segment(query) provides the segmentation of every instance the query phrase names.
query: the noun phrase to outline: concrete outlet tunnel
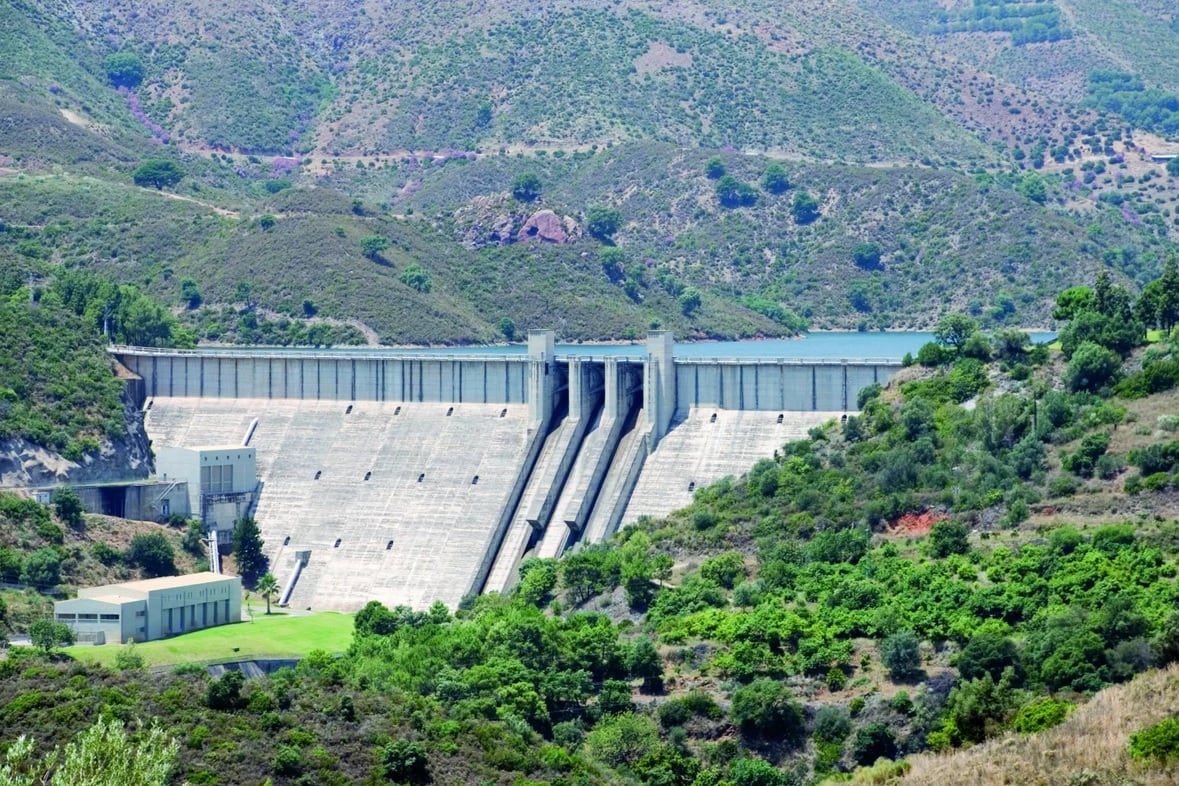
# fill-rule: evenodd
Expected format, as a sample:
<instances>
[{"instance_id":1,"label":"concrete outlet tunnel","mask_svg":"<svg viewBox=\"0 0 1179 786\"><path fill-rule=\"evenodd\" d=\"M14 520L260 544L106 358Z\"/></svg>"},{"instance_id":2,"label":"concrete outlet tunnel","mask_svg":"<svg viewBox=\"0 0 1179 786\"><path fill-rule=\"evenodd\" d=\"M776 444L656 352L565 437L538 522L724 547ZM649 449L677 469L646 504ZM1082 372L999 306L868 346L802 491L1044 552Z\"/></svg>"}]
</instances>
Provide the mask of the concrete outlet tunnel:
<instances>
[{"instance_id":1,"label":"concrete outlet tunnel","mask_svg":"<svg viewBox=\"0 0 1179 786\"><path fill-rule=\"evenodd\" d=\"M895 361L674 358L671 333L652 332L643 355L557 354L553 331L530 331L527 354L424 353L389 350L159 350L117 346L111 350L134 375L154 447L193 447L247 443L256 450L260 490L254 508L284 603L300 608L355 610L371 600L423 609L438 599L453 607L468 593L511 590L525 556L555 557L581 543L598 543L641 515L662 516L690 502L695 489L746 470L810 428L852 410L860 388L887 380L901 365Z\"/></svg>"}]
</instances>

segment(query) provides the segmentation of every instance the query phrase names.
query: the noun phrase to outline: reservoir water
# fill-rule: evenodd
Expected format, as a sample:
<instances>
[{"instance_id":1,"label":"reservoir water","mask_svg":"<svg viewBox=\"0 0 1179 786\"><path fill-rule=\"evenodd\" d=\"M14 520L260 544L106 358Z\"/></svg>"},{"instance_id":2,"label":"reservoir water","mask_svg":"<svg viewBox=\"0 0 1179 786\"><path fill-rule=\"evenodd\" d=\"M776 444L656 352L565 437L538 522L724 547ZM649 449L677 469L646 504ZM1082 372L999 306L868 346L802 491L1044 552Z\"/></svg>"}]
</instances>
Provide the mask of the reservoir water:
<instances>
[{"instance_id":1,"label":"reservoir water","mask_svg":"<svg viewBox=\"0 0 1179 786\"><path fill-rule=\"evenodd\" d=\"M799 338L675 343L674 356L678 358L824 360L856 360L899 361L907 352L916 355L922 345L933 340L932 332L814 332ZM335 348L258 346L250 347L199 347L202 355L238 355L255 351L270 356L280 355L305 356L310 353L333 353L369 356L390 356L441 357L467 356L490 357L525 355L528 348L523 343L445 347L339 347ZM648 353L645 340L627 344L558 343L555 350L558 358L585 356L643 357ZM1029 332L1033 342L1053 341L1056 334L1048 332Z\"/></svg>"},{"instance_id":2,"label":"reservoir water","mask_svg":"<svg viewBox=\"0 0 1179 786\"><path fill-rule=\"evenodd\" d=\"M932 332L814 332L800 338L732 341L675 343L674 356L685 358L771 358L794 359L878 359L899 360L907 353L916 354L922 345L933 340ZM631 344L556 344L557 357L586 356L644 356L647 350L644 341ZM399 353L496 355L526 353L526 347L521 344L430 348L369 351L395 351ZM1049 341L1055 339L1055 333L1033 332L1030 336L1034 342Z\"/></svg>"}]
</instances>

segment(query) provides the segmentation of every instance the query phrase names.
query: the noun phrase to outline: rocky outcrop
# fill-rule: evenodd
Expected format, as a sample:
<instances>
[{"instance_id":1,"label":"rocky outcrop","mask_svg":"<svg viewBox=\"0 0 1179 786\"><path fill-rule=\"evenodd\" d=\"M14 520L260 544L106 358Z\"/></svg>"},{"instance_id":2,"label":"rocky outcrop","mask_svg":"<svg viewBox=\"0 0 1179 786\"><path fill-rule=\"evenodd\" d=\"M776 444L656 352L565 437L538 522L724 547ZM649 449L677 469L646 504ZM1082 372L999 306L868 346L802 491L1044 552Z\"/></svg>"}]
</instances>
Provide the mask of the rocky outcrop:
<instances>
[{"instance_id":1,"label":"rocky outcrop","mask_svg":"<svg viewBox=\"0 0 1179 786\"><path fill-rule=\"evenodd\" d=\"M564 222L553 210L543 209L530 216L521 228L516 239L521 241L533 238L541 241L564 245L571 238Z\"/></svg>"},{"instance_id":2,"label":"rocky outcrop","mask_svg":"<svg viewBox=\"0 0 1179 786\"><path fill-rule=\"evenodd\" d=\"M113 440L103 440L98 451L84 456L78 461L73 461L50 449L21 438L0 440L0 488L48 486L67 483L84 484L132 480L148 477L153 467L149 441L144 427L142 412L125 397L126 436Z\"/></svg>"},{"instance_id":3,"label":"rocky outcrop","mask_svg":"<svg viewBox=\"0 0 1179 786\"><path fill-rule=\"evenodd\" d=\"M505 245L520 241L533 240L558 244L570 242L582 234L580 226L576 220L568 216L560 216L551 209L542 209L530 214L519 210L519 204L505 195L498 196L481 196L474 199L454 213L455 224L461 234L461 242L467 248L473 250L491 245Z\"/></svg>"}]
</instances>

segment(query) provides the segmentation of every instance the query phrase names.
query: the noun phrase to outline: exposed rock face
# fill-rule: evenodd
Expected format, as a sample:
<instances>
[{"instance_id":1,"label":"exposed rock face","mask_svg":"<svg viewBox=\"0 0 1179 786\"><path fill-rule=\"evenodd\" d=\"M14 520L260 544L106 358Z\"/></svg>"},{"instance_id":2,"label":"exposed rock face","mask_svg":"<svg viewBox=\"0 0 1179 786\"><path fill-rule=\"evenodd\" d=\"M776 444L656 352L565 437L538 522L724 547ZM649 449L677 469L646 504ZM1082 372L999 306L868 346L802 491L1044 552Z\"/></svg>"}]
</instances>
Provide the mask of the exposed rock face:
<instances>
[{"instance_id":1,"label":"exposed rock face","mask_svg":"<svg viewBox=\"0 0 1179 786\"><path fill-rule=\"evenodd\" d=\"M558 216L553 210L543 209L530 214L519 211L519 204L503 195L477 196L454 213L455 225L461 232L461 241L466 248L473 250L491 245L503 245L531 239L558 244L567 243L581 235L581 228L575 219L569 216Z\"/></svg>"},{"instance_id":2,"label":"exposed rock face","mask_svg":"<svg viewBox=\"0 0 1179 786\"><path fill-rule=\"evenodd\" d=\"M551 243L562 244L568 242L569 234L566 230L566 225L553 210L543 209L530 216L518 233L517 239L522 241L532 238Z\"/></svg>"},{"instance_id":3,"label":"exposed rock face","mask_svg":"<svg viewBox=\"0 0 1179 786\"><path fill-rule=\"evenodd\" d=\"M142 413L125 397L126 436L117 440L103 440L97 453L85 456L78 462L71 461L52 450L23 439L0 440L0 487L31 487L70 483L78 484L119 481L146 478L153 468L150 444L144 428Z\"/></svg>"}]
</instances>

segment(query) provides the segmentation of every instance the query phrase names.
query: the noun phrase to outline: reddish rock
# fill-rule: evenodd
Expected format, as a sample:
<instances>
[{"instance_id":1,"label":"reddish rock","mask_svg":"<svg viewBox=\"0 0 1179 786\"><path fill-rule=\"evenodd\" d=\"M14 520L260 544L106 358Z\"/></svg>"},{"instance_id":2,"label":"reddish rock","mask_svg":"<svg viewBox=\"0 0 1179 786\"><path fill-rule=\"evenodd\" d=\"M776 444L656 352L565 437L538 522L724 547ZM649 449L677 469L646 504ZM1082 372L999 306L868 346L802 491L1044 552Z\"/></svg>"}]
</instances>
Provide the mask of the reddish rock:
<instances>
[{"instance_id":1,"label":"reddish rock","mask_svg":"<svg viewBox=\"0 0 1179 786\"><path fill-rule=\"evenodd\" d=\"M517 236L518 241L533 238L543 241L559 244L566 243L570 238L563 221L554 211L545 209L535 213L524 223Z\"/></svg>"}]
</instances>

